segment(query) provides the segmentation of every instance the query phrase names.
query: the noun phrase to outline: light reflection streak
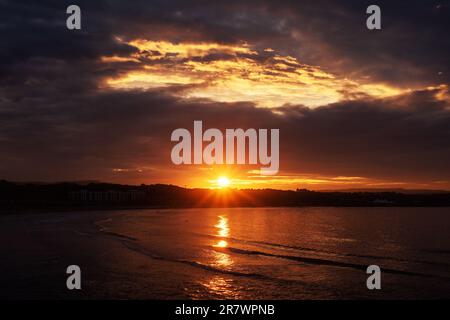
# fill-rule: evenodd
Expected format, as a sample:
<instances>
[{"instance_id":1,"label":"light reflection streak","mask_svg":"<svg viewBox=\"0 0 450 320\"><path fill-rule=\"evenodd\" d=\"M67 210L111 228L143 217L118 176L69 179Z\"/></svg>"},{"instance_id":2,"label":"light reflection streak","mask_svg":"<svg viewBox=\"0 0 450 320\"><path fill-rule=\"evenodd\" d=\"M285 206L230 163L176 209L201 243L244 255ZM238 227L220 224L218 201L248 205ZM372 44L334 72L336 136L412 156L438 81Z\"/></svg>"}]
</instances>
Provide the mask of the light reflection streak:
<instances>
[{"instance_id":1,"label":"light reflection streak","mask_svg":"<svg viewBox=\"0 0 450 320\"><path fill-rule=\"evenodd\" d=\"M230 230L228 222L228 218L224 216L218 216L219 220L215 226L216 230L216 236L220 238L220 239L214 242L213 247L222 249L228 247L228 243L225 239L230 236ZM230 255L222 252L214 251L215 264L222 266L229 266L233 264L233 262Z\"/></svg>"},{"instance_id":2,"label":"light reflection streak","mask_svg":"<svg viewBox=\"0 0 450 320\"><path fill-rule=\"evenodd\" d=\"M223 216L218 216L219 220L217 224L216 223L215 228L217 228L217 232L216 236L221 238L225 238L229 237L230 233L230 229L228 223L228 218ZM225 248L228 246L228 242L226 240L222 239L218 241L213 245L214 247Z\"/></svg>"},{"instance_id":3,"label":"light reflection streak","mask_svg":"<svg viewBox=\"0 0 450 320\"><path fill-rule=\"evenodd\" d=\"M225 215L220 215L217 222L214 226L216 230L215 236L219 238L211 245L217 250L213 250L213 254L214 264L219 267L225 268L229 268L235 263L229 254L220 251L228 247L228 242L225 240L230 237L229 219ZM223 299L235 299L239 297L239 290L235 289L234 280L223 276L214 276L202 283L212 295L217 295Z\"/></svg>"}]
</instances>

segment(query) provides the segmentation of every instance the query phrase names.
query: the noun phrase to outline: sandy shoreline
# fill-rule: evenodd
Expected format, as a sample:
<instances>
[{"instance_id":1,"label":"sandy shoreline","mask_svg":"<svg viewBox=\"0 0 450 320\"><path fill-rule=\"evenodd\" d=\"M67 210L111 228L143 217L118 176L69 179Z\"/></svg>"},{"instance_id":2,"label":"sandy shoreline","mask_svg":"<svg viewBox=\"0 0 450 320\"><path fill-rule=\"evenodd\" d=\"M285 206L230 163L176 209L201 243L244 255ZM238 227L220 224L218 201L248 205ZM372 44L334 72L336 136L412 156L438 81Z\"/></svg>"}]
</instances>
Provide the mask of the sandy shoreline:
<instances>
[{"instance_id":1,"label":"sandy shoreline","mask_svg":"<svg viewBox=\"0 0 450 320\"><path fill-rule=\"evenodd\" d=\"M27 214L16 216L11 215L0 217L0 228L3 240L0 244L0 253L2 257L0 272L1 299L98 299L151 298L155 289L151 279L140 270L151 270L153 261L125 248L116 238L100 233L94 222L120 214L119 212L103 211L99 212L74 213ZM69 291L66 287L66 267L72 264L78 264L82 271L82 290ZM148 286L152 286L152 291L148 290Z\"/></svg>"}]
</instances>

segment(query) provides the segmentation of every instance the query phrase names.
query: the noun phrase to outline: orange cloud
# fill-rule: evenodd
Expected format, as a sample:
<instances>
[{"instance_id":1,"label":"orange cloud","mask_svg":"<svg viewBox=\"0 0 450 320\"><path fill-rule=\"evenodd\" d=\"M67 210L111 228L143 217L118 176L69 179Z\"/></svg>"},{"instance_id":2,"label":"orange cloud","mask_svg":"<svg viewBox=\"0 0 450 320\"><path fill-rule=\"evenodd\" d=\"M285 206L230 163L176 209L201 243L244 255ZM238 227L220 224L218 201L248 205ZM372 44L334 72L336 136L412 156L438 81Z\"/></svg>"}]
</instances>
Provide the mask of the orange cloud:
<instances>
[{"instance_id":1,"label":"orange cloud","mask_svg":"<svg viewBox=\"0 0 450 320\"><path fill-rule=\"evenodd\" d=\"M250 101L261 107L278 107L285 104L300 104L310 107L320 106L363 94L375 97L386 97L400 94L405 90L379 83L359 83L353 80L340 78L316 66L302 64L297 58L278 54L272 49L268 48L261 52L253 51L248 44L234 45L224 45L213 43L173 43L165 41L153 41L138 39L126 43L140 50L130 57L103 57L101 61L111 63L129 61L139 61L139 68L115 78L107 78L106 85L116 89L144 89L182 85L194 85L181 92L176 93L188 98L204 98L222 102Z\"/></svg>"}]
</instances>

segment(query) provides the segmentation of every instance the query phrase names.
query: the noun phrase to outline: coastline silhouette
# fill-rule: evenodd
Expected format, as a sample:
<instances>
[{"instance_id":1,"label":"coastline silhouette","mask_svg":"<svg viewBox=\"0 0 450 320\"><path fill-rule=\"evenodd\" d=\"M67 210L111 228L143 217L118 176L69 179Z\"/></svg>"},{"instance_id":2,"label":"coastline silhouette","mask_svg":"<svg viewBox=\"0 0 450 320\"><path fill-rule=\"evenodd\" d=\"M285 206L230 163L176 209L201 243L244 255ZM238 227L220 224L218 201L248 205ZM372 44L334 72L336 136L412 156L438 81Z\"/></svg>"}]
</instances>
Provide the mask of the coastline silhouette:
<instances>
[{"instance_id":1,"label":"coastline silhouette","mask_svg":"<svg viewBox=\"0 0 450 320\"><path fill-rule=\"evenodd\" d=\"M289 190L263 189L216 189L186 188L173 185L157 184L147 185L143 184L139 186L96 182L80 183L67 182L63 183L19 183L2 180L0 184L0 200L2 211L26 209L41 210L64 210L90 208L110 209L143 207L174 208L229 207L291 207L314 206L349 206L410 206L414 207L429 206L450 206L450 192L438 190L398 190L394 191L376 190L314 191L305 189Z\"/></svg>"}]
</instances>

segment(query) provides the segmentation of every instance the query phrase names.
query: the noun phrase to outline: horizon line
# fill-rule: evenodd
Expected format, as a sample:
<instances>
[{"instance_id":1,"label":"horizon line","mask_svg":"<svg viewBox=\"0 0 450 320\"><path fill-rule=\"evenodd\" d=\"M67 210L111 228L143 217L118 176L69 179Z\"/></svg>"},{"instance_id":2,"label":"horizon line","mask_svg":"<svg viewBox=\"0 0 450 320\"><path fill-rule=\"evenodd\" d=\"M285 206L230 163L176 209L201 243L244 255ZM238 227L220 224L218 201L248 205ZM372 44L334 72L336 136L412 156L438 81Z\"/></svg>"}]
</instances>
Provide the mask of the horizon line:
<instances>
[{"instance_id":1,"label":"horizon line","mask_svg":"<svg viewBox=\"0 0 450 320\"><path fill-rule=\"evenodd\" d=\"M410 188L371 188L369 187L363 188L323 189L319 190L315 190L299 187L295 189L258 188L246 188L224 187L194 187L182 186L170 183L149 183L133 184L112 182L108 182L97 180L82 180L68 181L70 180L62 181L38 181L12 180L0 179L0 183L27 184L41 185L64 184L75 184L79 185L98 184L109 184L113 185L137 187L146 186L157 186L155 185L171 186L191 190L219 190L226 191L224 190L234 191L257 190L294 191L303 190L313 192L340 192L344 193L359 192L392 192L401 193L401 191L412 192L422 192L431 193L435 192L442 193L450 193L450 190L442 189L429 189L425 188L421 189Z\"/></svg>"}]
</instances>

